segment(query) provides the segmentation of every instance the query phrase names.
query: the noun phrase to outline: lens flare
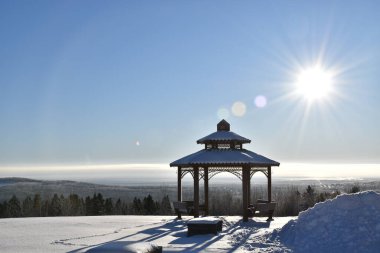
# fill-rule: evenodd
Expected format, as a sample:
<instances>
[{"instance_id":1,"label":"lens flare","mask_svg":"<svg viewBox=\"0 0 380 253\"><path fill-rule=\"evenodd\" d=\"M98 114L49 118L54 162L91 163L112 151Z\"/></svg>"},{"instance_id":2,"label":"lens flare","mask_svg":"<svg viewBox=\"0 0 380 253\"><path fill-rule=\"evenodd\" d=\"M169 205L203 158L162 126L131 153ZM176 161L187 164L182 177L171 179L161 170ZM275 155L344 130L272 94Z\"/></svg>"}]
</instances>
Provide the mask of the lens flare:
<instances>
[{"instance_id":1,"label":"lens flare","mask_svg":"<svg viewBox=\"0 0 380 253\"><path fill-rule=\"evenodd\" d=\"M245 115L246 111L246 105L242 102L239 101L235 102L232 106L231 110L234 116L241 117Z\"/></svg>"},{"instance_id":2,"label":"lens flare","mask_svg":"<svg viewBox=\"0 0 380 253\"><path fill-rule=\"evenodd\" d=\"M265 107L267 103L267 100L265 96L261 95L257 96L256 95L255 102L256 107L261 108Z\"/></svg>"}]
</instances>

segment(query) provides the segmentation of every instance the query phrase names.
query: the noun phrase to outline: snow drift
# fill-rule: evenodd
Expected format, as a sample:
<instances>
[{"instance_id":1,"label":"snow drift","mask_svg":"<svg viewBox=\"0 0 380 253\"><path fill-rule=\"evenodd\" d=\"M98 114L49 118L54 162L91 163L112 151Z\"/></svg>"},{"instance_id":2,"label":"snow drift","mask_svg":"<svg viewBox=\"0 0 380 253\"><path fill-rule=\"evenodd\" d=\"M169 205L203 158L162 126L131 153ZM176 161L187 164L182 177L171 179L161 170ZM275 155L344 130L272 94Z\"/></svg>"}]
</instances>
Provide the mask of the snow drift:
<instances>
[{"instance_id":1,"label":"snow drift","mask_svg":"<svg viewBox=\"0 0 380 253\"><path fill-rule=\"evenodd\" d=\"M300 213L298 219L289 221L285 226L274 231L268 239L278 241L295 252L380 252L380 194L373 191L367 191L354 194L346 194L338 196L334 199L321 203L316 204L314 207Z\"/></svg>"}]
</instances>

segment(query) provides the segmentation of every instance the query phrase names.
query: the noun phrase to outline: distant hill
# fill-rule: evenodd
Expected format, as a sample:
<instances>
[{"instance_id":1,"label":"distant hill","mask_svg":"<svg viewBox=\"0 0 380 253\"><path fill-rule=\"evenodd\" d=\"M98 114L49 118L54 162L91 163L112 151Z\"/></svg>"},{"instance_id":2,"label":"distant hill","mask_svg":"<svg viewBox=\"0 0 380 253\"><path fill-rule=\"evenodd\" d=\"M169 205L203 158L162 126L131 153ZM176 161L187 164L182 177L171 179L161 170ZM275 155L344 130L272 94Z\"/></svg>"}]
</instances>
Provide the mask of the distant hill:
<instances>
[{"instance_id":1,"label":"distant hill","mask_svg":"<svg viewBox=\"0 0 380 253\"><path fill-rule=\"evenodd\" d=\"M37 180L25 178L12 177L9 177L5 178L0 178L0 186L3 186L8 184L12 184L20 182L38 182L41 180Z\"/></svg>"},{"instance_id":2,"label":"distant hill","mask_svg":"<svg viewBox=\"0 0 380 253\"><path fill-rule=\"evenodd\" d=\"M89 183L64 180L37 180L25 178L19 178L13 177L11 178L0 178L0 201L9 200L14 194L20 199L24 199L27 195L32 196L37 193L41 194L42 198L49 197L56 193L66 196L72 193L77 194L82 197L91 196L96 193L101 193L106 198L113 198L115 199L120 198L126 201L130 201L135 197L139 197L141 198L151 194L153 198L159 200L165 194L174 199L176 187L154 186L114 186Z\"/></svg>"}]
</instances>

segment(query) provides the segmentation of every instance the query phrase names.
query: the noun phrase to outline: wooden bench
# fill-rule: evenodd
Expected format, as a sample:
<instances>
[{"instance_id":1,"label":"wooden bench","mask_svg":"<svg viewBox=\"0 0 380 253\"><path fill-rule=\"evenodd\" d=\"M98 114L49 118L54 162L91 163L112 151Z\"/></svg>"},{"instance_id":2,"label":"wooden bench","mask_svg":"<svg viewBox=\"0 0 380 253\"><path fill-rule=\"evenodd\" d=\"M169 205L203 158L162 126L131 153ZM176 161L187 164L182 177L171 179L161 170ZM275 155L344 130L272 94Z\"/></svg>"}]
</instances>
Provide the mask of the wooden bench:
<instances>
[{"instance_id":1,"label":"wooden bench","mask_svg":"<svg viewBox=\"0 0 380 253\"><path fill-rule=\"evenodd\" d=\"M216 235L222 230L223 221L222 220L218 218L208 217L204 217L200 218L196 218L192 219L187 222L188 234L188 236L190 236L198 234L207 234L212 233Z\"/></svg>"},{"instance_id":2,"label":"wooden bench","mask_svg":"<svg viewBox=\"0 0 380 253\"><path fill-rule=\"evenodd\" d=\"M194 202L192 201L183 201L181 202L172 202L172 207L179 218L181 218L182 213L183 214L192 215L194 214ZM205 206L203 205L199 205L199 213L204 213L205 209Z\"/></svg>"},{"instance_id":3,"label":"wooden bench","mask_svg":"<svg viewBox=\"0 0 380 253\"><path fill-rule=\"evenodd\" d=\"M189 201L185 201L181 202L172 202L172 206L175 212L178 216L180 218L182 214L186 214L191 215L193 214L193 204Z\"/></svg>"},{"instance_id":4,"label":"wooden bench","mask_svg":"<svg viewBox=\"0 0 380 253\"><path fill-rule=\"evenodd\" d=\"M268 221L272 221L273 219L273 214L276 206L276 202L269 202L265 200L259 200L254 204L252 206L252 204L248 206L248 210L250 218L251 217L263 217L268 216L267 222Z\"/></svg>"}]
</instances>

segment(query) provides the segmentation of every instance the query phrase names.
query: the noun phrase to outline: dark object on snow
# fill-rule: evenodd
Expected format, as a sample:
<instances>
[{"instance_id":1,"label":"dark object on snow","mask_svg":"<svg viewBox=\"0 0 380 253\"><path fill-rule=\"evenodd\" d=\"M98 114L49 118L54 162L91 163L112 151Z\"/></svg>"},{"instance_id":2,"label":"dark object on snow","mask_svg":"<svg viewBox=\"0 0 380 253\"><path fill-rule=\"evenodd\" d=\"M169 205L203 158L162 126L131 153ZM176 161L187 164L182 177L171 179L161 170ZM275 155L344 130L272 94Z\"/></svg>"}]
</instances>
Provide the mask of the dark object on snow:
<instances>
[{"instance_id":1,"label":"dark object on snow","mask_svg":"<svg viewBox=\"0 0 380 253\"><path fill-rule=\"evenodd\" d=\"M216 235L222 230L223 221L220 219L216 218L212 218L206 217L208 218L196 218L189 221L188 221L187 225L188 229L188 234L186 235L190 236L198 234L207 234L212 233Z\"/></svg>"},{"instance_id":2,"label":"dark object on snow","mask_svg":"<svg viewBox=\"0 0 380 253\"><path fill-rule=\"evenodd\" d=\"M160 246L153 246L151 250L150 248L149 252L148 250L147 253L162 253L162 248L164 247Z\"/></svg>"},{"instance_id":3,"label":"dark object on snow","mask_svg":"<svg viewBox=\"0 0 380 253\"><path fill-rule=\"evenodd\" d=\"M140 252L149 253L162 253L162 246L159 246L149 242L139 242L117 241L113 241L108 243L102 244L94 248L89 249L86 253L101 253L108 252L129 253L136 253Z\"/></svg>"},{"instance_id":4,"label":"dark object on snow","mask_svg":"<svg viewBox=\"0 0 380 253\"><path fill-rule=\"evenodd\" d=\"M267 222L268 221L272 221L273 219L273 214L276 206L276 202L269 202L265 200L257 200L257 202L256 203L252 205L251 203L248 207L249 218L250 217L255 217L253 216L260 217L268 216Z\"/></svg>"}]
</instances>

